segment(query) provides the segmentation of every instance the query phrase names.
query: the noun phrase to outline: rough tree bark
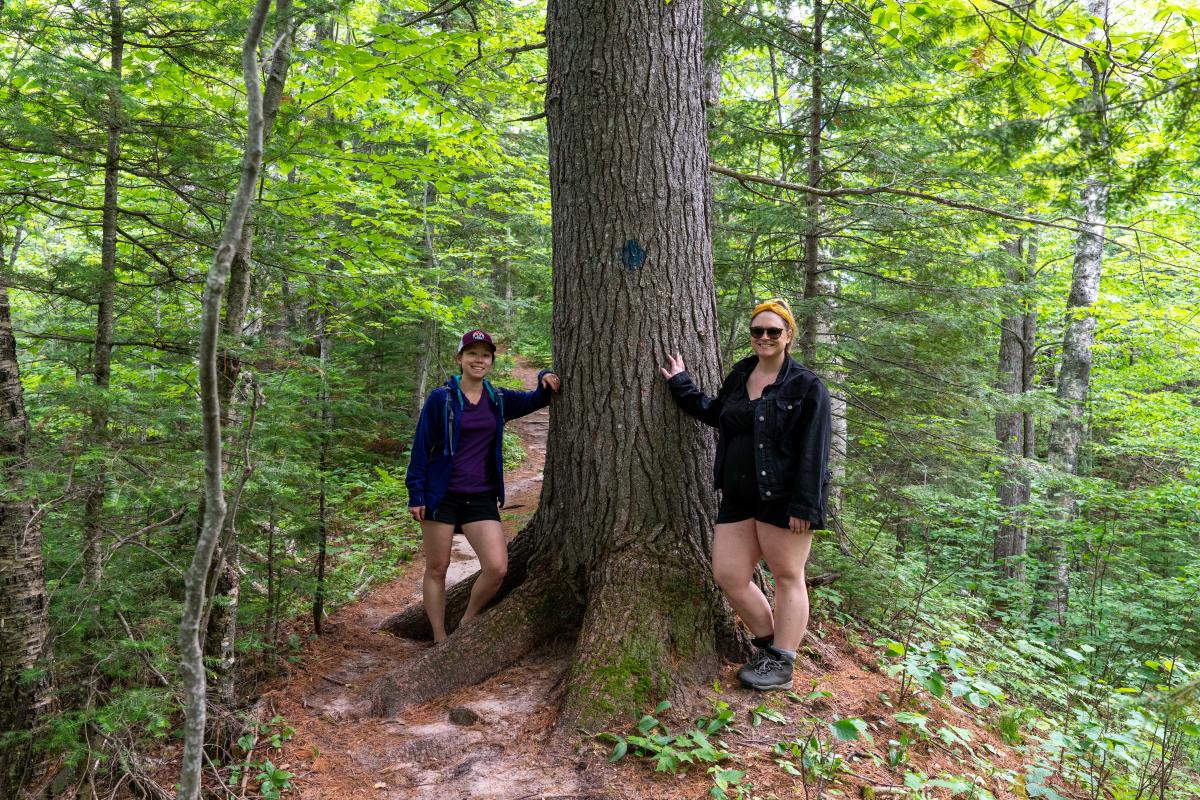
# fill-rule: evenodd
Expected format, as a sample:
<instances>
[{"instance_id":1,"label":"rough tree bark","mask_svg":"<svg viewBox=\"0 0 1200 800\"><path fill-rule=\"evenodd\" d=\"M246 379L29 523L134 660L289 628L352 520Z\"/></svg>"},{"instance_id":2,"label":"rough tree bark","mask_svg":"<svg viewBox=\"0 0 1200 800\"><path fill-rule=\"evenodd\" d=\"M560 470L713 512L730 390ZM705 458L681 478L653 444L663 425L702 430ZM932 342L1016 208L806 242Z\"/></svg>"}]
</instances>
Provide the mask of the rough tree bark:
<instances>
[{"instance_id":1,"label":"rough tree bark","mask_svg":"<svg viewBox=\"0 0 1200 800\"><path fill-rule=\"evenodd\" d=\"M1032 357L1036 324L1031 302L1026 295L1036 269L1037 241L1035 234L1027 233L1009 240L1004 246L1008 257L1006 272L1009 285L1021 295L1012 299L1008 311L1001 322L998 389L1006 395L1011 408L997 415L995 422L997 442L1003 454L998 499L1007 516L1001 523L994 538L993 559L1000 577L1021 582L1025 579L1024 556L1026 552L1028 529L1021 509L1029 503L1031 490L1030 479L1023 460L1032 457L1032 413L1013 408L1021 396L1032 389Z\"/></svg>"},{"instance_id":2,"label":"rough tree bark","mask_svg":"<svg viewBox=\"0 0 1200 800\"><path fill-rule=\"evenodd\" d=\"M518 540L530 539L531 556L526 580L492 610L453 633L447 643L369 687L374 713L387 714L487 676L548 637L579 629L560 725L593 727L650 705L690 679L710 679L718 665L718 647L730 630L728 612L708 574L708 537L712 523L712 438L675 408L656 369L669 353L680 349L700 386L717 390L718 330L711 268L701 0L632 0L618 5L551 0L547 17L549 80L547 96L552 200L555 364L565 380L551 416L545 479L539 511ZM446 673L447 657L457 666Z\"/></svg>"},{"instance_id":3,"label":"rough tree bark","mask_svg":"<svg viewBox=\"0 0 1200 800\"><path fill-rule=\"evenodd\" d=\"M109 419L106 394L110 384L113 329L113 315L118 226L118 192L122 119L122 86L124 44L124 18L120 0L110 0L110 81L106 122L107 142L104 166L101 256L101 267L97 291L97 319L93 353L93 380L98 392L91 411L90 443L93 448L102 448L106 442ZM103 509L107 486L107 453L97 459L87 485L83 522L84 534L83 581L94 586L99 585L103 566Z\"/></svg>"},{"instance_id":4,"label":"rough tree bark","mask_svg":"<svg viewBox=\"0 0 1200 800\"><path fill-rule=\"evenodd\" d=\"M17 797L33 770L32 742L48 703L48 684L42 663L48 639L47 603L42 552L42 533L35 499L26 495L23 478L30 427L24 405L6 281L0 278L0 471L4 484L0 491L0 737L0 797Z\"/></svg>"},{"instance_id":5,"label":"rough tree bark","mask_svg":"<svg viewBox=\"0 0 1200 800\"><path fill-rule=\"evenodd\" d=\"M1088 51L1082 59L1091 79L1086 111L1080 118L1081 136L1085 157L1091 171L1081 192L1082 219L1076 241L1071 291L1068 300L1057 394L1060 414L1051 425L1047 460L1059 473L1076 475L1086 434L1084 408L1089 388L1096 320L1090 309L1097 299L1102 269L1103 246L1109 190L1108 178L1109 140L1107 125L1106 82L1110 66L1102 66ZM1075 499L1072 492L1055 485L1050 492L1050 501L1058 507L1059 526L1048 538L1048 550L1054 575L1054 586L1047 610L1061 628L1069 601L1070 566L1064 535L1075 508ZM1088 13L1107 24L1109 0L1087 0ZM1097 46L1107 39L1105 27L1091 30L1085 41Z\"/></svg>"},{"instance_id":6,"label":"rough tree bark","mask_svg":"<svg viewBox=\"0 0 1200 800\"><path fill-rule=\"evenodd\" d=\"M196 800L200 794L204 738L207 713L206 684L202 640L206 587L215 548L223 528L226 506L222 482L222 436L218 360L221 301L254 194L263 158L263 100L256 55L270 6L270 0L257 0L243 45L241 61L247 96L247 132L238 185L207 280L203 297L198 366L202 412L205 476L203 521L193 558L185 576L185 598L180 630L181 671L185 692L184 748L178 796L181 800Z\"/></svg>"}]
</instances>

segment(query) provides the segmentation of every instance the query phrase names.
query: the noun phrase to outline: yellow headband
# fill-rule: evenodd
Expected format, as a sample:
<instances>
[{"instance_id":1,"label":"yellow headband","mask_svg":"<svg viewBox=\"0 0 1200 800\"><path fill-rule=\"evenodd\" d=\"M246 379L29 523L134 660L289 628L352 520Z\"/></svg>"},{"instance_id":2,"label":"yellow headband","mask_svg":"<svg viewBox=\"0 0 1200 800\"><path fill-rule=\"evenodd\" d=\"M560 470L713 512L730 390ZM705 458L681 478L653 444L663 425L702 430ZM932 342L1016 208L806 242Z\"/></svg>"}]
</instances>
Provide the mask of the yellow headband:
<instances>
[{"instance_id":1,"label":"yellow headband","mask_svg":"<svg viewBox=\"0 0 1200 800\"><path fill-rule=\"evenodd\" d=\"M769 300L759 304L753 309L750 319L765 311L769 311L778 314L787 323L792 334L796 334L797 328L794 318L791 313L781 304L774 300Z\"/></svg>"}]
</instances>

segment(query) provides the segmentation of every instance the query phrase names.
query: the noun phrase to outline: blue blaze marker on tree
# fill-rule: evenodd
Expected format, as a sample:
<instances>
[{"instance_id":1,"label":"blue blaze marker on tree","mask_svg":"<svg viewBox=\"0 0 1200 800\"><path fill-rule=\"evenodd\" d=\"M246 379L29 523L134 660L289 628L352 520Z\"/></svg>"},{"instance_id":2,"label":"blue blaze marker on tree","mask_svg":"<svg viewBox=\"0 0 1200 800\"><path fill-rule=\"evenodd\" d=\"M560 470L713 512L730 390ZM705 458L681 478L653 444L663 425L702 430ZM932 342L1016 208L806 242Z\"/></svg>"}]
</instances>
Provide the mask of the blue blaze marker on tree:
<instances>
[{"instance_id":1,"label":"blue blaze marker on tree","mask_svg":"<svg viewBox=\"0 0 1200 800\"><path fill-rule=\"evenodd\" d=\"M628 271L635 271L644 263L646 256L646 251L636 239L630 239L625 244L622 253L622 261Z\"/></svg>"}]
</instances>

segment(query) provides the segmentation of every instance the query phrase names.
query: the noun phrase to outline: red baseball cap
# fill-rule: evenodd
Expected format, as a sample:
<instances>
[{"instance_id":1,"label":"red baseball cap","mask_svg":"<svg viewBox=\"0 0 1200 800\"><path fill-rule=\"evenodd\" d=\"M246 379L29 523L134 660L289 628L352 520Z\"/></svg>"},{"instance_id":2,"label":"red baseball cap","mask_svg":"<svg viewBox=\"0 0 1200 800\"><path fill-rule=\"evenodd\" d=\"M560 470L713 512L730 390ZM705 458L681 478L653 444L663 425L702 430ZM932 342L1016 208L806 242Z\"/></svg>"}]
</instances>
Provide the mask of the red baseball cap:
<instances>
[{"instance_id":1,"label":"red baseball cap","mask_svg":"<svg viewBox=\"0 0 1200 800\"><path fill-rule=\"evenodd\" d=\"M467 347L476 343L485 343L494 355L496 348L489 334L482 330L478 329L467 331L462 337L456 353L460 353Z\"/></svg>"}]
</instances>

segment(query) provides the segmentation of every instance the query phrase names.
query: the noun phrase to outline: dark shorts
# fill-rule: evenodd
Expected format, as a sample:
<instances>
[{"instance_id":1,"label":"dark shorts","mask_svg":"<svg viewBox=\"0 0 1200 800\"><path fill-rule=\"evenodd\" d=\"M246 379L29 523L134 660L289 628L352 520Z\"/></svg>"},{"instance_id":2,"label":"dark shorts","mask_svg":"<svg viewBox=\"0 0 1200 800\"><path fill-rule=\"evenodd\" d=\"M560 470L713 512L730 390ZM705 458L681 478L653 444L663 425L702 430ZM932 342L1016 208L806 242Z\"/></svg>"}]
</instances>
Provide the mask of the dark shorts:
<instances>
[{"instance_id":1,"label":"dark shorts","mask_svg":"<svg viewBox=\"0 0 1200 800\"><path fill-rule=\"evenodd\" d=\"M462 525L485 520L500 521L497 495L491 492L469 493L448 492L430 516L430 520L455 525L456 533L461 532Z\"/></svg>"},{"instance_id":2,"label":"dark shorts","mask_svg":"<svg viewBox=\"0 0 1200 800\"><path fill-rule=\"evenodd\" d=\"M716 523L721 524L737 522L752 519L785 529L789 528L788 499L768 501L764 501L758 498L746 498L723 492L717 515Z\"/></svg>"}]
</instances>

